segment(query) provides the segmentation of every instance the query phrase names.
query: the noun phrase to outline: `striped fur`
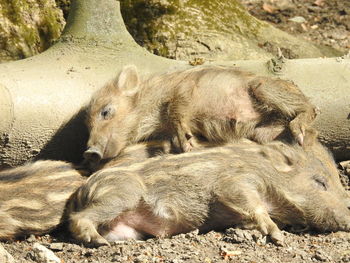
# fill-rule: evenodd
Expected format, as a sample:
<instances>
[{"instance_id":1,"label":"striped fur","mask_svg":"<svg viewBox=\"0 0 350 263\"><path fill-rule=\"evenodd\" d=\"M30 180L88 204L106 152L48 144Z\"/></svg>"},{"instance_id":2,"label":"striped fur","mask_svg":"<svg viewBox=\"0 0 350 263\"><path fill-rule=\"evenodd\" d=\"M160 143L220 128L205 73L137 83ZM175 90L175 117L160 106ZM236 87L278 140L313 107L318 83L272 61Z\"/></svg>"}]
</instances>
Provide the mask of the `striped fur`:
<instances>
[{"instance_id":1,"label":"striped fur","mask_svg":"<svg viewBox=\"0 0 350 263\"><path fill-rule=\"evenodd\" d=\"M72 196L67 205L70 231L77 240L94 245L103 245L115 240L140 239L143 235L162 237L185 233L196 228L202 231L226 228L236 226L255 227L265 235L269 235L276 244L283 244L283 235L277 226L287 225L308 227L323 231L350 231L349 195L342 187L333 158L322 145L316 142L306 150L298 145L288 145L281 142L271 142L265 145L248 142L241 142L221 147L213 147L175 155L164 155L144 160L131 162L126 165L113 166L113 161L92 175ZM141 144L127 148L131 156L147 157L147 144Z\"/></svg>"},{"instance_id":2,"label":"striped fur","mask_svg":"<svg viewBox=\"0 0 350 263\"><path fill-rule=\"evenodd\" d=\"M179 151L186 152L196 147L198 139L204 139L211 143L220 143L235 142L241 138L247 138L260 143L264 143L278 139L286 133L291 133L291 137L301 145L306 144L315 137L316 131L310 126L316 117L317 109L295 84L289 81L267 77L260 77L233 67L213 66L206 66L152 76L144 79L140 78L134 66L126 66L115 80L108 83L94 94L87 108L87 125L90 135L87 145L88 149L83 156L92 163L115 157L127 146L138 142L157 138L173 140ZM311 135L311 140L306 135L306 131Z\"/></svg>"},{"instance_id":3,"label":"striped fur","mask_svg":"<svg viewBox=\"0 0 350 263\"><path fill-rule=\"evenodd\" d=\"M0 240L10 240L19 237L31 234L41 234L48 233L60 224L67 200L71 195L84 181L81 171L75 169L71 164L60 161L51 161L47 160L30 163L20 167L6 170L0 172Z\"/></svg>"}]
</instances>

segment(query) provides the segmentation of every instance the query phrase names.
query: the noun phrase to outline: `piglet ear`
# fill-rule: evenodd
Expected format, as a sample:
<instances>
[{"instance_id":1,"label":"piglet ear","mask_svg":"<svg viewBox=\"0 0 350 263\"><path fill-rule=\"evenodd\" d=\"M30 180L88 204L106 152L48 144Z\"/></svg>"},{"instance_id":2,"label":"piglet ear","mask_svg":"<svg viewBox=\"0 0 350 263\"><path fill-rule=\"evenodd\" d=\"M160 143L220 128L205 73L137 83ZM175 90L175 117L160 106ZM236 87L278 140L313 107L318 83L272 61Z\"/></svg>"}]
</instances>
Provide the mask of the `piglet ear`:
<instances>
[{"instance_id":1,"label":"piglet ear","mask_svg":"<svg viewBox=\"0 0 350 263\"><path fill-rule=\"evenodd\" d=\"M139 77L136 66L132 65L129 65L124 67L119 75L115 81L116 86L119 90L128 94L131 94L137 91L140 82Z\"/></svg>"}]
</instances>

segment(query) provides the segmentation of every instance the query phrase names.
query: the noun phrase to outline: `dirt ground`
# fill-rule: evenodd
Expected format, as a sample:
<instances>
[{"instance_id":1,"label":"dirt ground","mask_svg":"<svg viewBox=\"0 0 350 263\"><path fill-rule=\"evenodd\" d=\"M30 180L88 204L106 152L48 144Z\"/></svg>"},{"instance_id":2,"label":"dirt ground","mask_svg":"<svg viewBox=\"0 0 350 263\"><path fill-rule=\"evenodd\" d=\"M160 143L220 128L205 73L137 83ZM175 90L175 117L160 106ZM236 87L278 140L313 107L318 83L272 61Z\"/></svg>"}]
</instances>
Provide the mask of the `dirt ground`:
<instances>
[{"instance_id":1,"label":"dirt ground","mask_svg":"<svg viewBox=\"0 0 350 263\"><path fill-rule=\"evenodd\" d=\"M277 247L261 236L260 232L253 230L243 230L230 228L223 233L211 232L203 235L196 232L180 235L167 239L151 239L139 242L133 241L128 241L124 243L114 244L110 247L88 248L75 244L63 242L61 238L54 238L48 235L36 238L32 236L25 241L12 244L3 244L6 250L15 257L15 262L40 262L32 249L34 243L38 242L50 249L64 262L71 263L99 262L103 263L112 262L159 262L170 263L193 262L213 263L218 262L243 262L247 263L264 262L278 263L295 262L350 262L350 234L343 232L324 234L305 233L301 234L295 234L283 231L287 245L283 247Z\"/></svg>"},{"instance_id":2,"label":"dirt ground","mask_svg":"<svg viewBox=\"0 0 350 263\"><path fill-rule=\"evenodd\" d=\"M280 29L294 35L300 36L307 40L311 41L315 43L333 47L344 52L348 52L350 48L350 0L241 0L251 14L260 19L268 22Z\"/></svg>"},{"instance_id":3,"label":"dirt ground","mask_svg":"<svg viewBox=\"0 0 350 263\"><path fill-rule=\"evenodd\" d=\"M274 245L256 231L235 229L231 228L222 233L216 232L210 232L206 234L199 234L195 231L187 234L182 234L172 238L160 239L150 239L142 242L130 241L123 243L114 244L110 247L89 248L76 244L61 232L41 237L31 236L22 241L0 243L14 258L14 262L45 262L40 260L33 250L33 245L38 242L53 251L62 263L109 262L167 262L171 263L192 262L212 263L217 262L244 262L248 263L267 262L350 262L350 233L341 232L320 234L310 232L302 233L284 232L286 244L283 248ZM254 0L241 0L252 14L260 19L268 21L277 27L290 33L298 35L320 44L330 45L345 52L350 49L350 0L272 0L268 1ZM350 186L348 173L343 168L341 178L348 191Z\"/></svg>"}]
</instances>

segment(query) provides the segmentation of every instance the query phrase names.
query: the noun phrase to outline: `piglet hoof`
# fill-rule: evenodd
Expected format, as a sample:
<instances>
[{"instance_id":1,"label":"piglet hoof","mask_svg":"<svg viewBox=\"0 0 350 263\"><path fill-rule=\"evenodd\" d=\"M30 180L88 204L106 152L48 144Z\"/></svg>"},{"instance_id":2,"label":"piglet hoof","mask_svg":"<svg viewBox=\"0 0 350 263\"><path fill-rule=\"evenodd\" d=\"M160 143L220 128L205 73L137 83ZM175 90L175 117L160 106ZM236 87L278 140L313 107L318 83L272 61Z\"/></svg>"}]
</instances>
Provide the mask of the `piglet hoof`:
<instances>
[{"instance_id":1,"label":"piglet hoof","mask_svg":"<svg viewBox=\"0 0 350 263\"><path fill-rule=\"evenodd\" d=\"M190 142L186 142L188 143L185 143L183 150L184 152L188 152L192 151L193 147L191 143Z\"/></svg>"},{"instance_id":2,"label":"piglet hoof","mask_svg":"<svg viewBox=\"0 0 350 263\"><path fill-rule=\"evenodd\" d=\"M284 238L282 232L278 229L277 225L275 225L269 217L264 218L266 219L260 220L258 218L259 224L258 222L259 229L262 234L266 236L269 236L271 240L275 245L280 246L284 246Z\"/></svg>"},{"instance_id":3,"label":"piglet hoof","mask_svg":"<svg viewBox=\"0 0 350 263\"><path fill-rule=\"evenodd\" d=\"M192 148L189 144L186 144L183 150L183 152L187 153L185 152L191 152Z\"/></svg>"},{"instance_id":4,"label":"piglet hoof","mask_svg":"<svg viewBox=\"0 0 350 263\"><path fill-rule=\"evenodd\" d=\"M289 127L290 125L291 134L292 132L293 136L299 145L303 146L304 142L305 132L305 128L299 121L293 120L292 122L291 120Z\"/></svg>"},{"instance_id":5,"label":"piglet hoof","mask_svg":"<svg viewBox=\"0 0 350 263\"><path fill-rule=\"evenodd\" d=\"M106 246L110 246L110 244L107 240L102 237L100 237L94 240L92 240L92 245L95 247Z\"/></svg>"},{"instance_id":6,"label":"piglet hoof","mask_svg":"<svg viewBox=\"0 0 350 263\"><path fill-rule=\"evenodd\" d=\"M282 232L278 231L277 231L270 233L270 237L273 243L278 246L285 246L284 238Z\"/></svg>"},{"instance_id":7,"label":"piglet hoof","mask_svg":"<svg viewBox=\"0 0 350 263\"><path fill-rule=\"evenodd\" d=\"M304 142L304 135L303 134L299 134L296 139L297 139L298 144L301 146L303 146Z\"/></svg>"},{"instance_id":8,"label":"piglet hoof","mask_svg":"<svg viewBox=\"0 0 350 263\"><path fill-rule=\"evenodd\" d=\"M93 238L89 240L84 240L83 243L86 247L97 248L97 247L106 246L111 246L109 242L105 239L103 237L99 237L95 239L93 239Z\"/></svg>"},{"instance_id":9,"label":"piglet hoof","mask_svg":"<svg viewBox=\"0 0 350 263\"><path fill-rule=\"evenodd\" d=\"M186 133L185 135L187 140L184 145L183 148L183 152L188 152L192 151L193 148L195 148L195 141L194 136L190 133Z\"/></svg>"}]
</instances>

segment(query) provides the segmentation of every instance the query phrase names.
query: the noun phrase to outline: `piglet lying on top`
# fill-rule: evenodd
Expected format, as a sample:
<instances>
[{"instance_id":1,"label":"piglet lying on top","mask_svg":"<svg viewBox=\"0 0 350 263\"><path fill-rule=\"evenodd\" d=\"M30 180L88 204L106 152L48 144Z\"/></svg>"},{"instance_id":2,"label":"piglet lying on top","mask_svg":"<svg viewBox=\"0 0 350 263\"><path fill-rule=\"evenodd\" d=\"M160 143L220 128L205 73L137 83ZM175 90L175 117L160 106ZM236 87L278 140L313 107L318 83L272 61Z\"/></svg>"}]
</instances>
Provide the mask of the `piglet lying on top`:
<instances>
[{"instance_id":1,"label":"piglet lying on top","mask_svg":"<svg viewBox=\"0 0 350 263\"><path fill-rule=\"evenodd\" d=\"M213 66L206 66L152 76L147 78L141 79L135 66L125 66L115 80L111 81L94 94L89 104L87 114L87 123L90 133L87 150L84 155L86 159L92 163L117 156L125 146L152 138L172 140L181 152L188 152L195 146L198 138L217 144L235 141L240 138L247 138L260 143L265 143L274 140L284 133L291 133L293 138L301 145L307 144L306 130L309 130L308 134L317 134L310 126L316 116L316 109L296 85L289 81L267 77L260 77L233 67Z\"/></svg>"}]
</instances>

